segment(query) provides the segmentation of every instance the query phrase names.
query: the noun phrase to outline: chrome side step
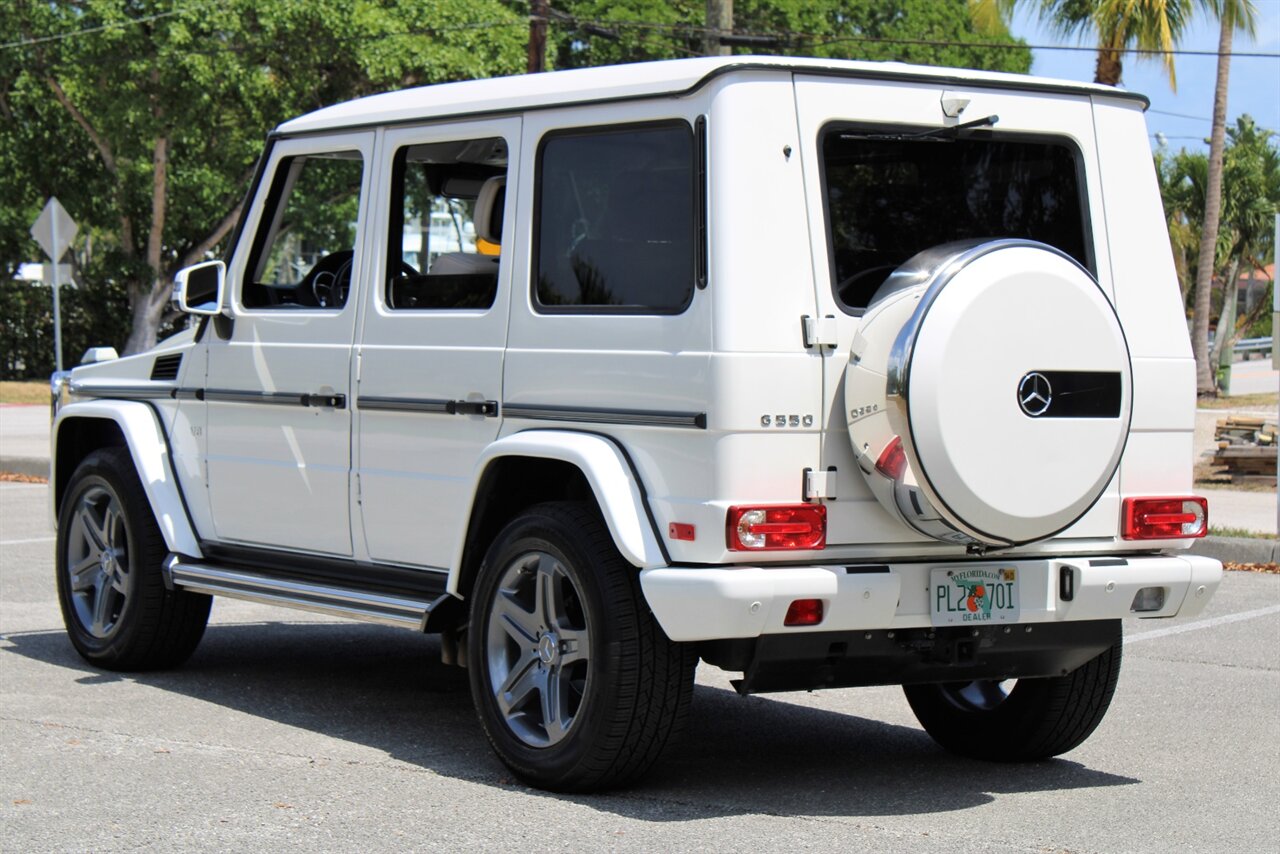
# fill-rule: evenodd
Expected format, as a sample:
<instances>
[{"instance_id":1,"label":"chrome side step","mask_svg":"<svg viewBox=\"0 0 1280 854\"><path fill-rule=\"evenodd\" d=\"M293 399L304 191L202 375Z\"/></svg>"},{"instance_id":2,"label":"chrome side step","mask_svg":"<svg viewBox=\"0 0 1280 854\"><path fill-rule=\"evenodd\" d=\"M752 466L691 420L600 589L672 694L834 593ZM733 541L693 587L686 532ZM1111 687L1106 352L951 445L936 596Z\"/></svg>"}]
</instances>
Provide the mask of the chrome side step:
<instances>
[{"instance_id":1,"label":"chrome side step","mask_svg":"<svg viewBox=\"0 0 1280 854\"><path fill-rule=\"evenodd\" d=\"M176 555L170 555L163 567L167 579L173 586L196 592L229 597L394 626L421 630L425 628L427 616L439 600L414 599L250 573L240 570L230 570L204 563L185 561Z\"/></svg>"}]
</instances>

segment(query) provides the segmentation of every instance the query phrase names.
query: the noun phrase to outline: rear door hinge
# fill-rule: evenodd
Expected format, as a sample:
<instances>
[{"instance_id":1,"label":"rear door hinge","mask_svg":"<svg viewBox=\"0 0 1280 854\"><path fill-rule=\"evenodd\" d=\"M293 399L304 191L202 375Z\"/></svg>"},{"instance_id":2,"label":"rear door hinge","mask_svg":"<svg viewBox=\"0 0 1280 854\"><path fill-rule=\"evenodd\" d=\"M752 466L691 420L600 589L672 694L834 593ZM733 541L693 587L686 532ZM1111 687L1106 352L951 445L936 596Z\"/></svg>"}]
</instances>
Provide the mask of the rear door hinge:
<instances>
[{"instance_id":1,"label":"rear door hinge","mask_svg":"<svg viewBox=\"0 0 1280 854\"><path fill-rule=\"evenodd\" d=\"M819 471L809 468L803 469L803 497L806 502L821 499L836 500L836 481L837 469L833 466L824 471Z\"/></svg>"},{"instance_id":2,"label":"rear door hinge","mask_svg":"<svg viewBox=\"0 0 1280 854\"><path fill-rule=\"evenodd\" d=\"M804 347L808 349L818 348L827 349L836 349L838 341L838 333L835 316L829 315L819 318L802 315L802 332Z\"/></svg>"}]
</instances>

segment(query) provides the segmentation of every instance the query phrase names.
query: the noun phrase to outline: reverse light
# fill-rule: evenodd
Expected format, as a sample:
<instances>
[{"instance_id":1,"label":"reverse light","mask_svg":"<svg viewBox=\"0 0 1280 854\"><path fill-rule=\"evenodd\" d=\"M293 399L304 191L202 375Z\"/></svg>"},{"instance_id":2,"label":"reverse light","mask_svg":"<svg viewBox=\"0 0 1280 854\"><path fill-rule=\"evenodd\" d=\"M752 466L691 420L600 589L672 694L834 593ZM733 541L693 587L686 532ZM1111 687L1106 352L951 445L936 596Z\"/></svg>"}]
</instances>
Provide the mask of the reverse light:
<instances>
[{"instance_id":1,"label":"reverse light","mask_svg":"<svg viewBox=\"0 0 1280 854\"><path fill-rule=\"evenodd\" d=\"M1208 512L1206 498L1193 497L1128 498L1123 501L1122 538L1128 540L1197 538L1206 536Z\"/></svg>"},{"instance_id":2,"label":"reverse light","mask_svg":"<svg viewBox=\"0 0 1280 854\"><path fill-rule=\"evenodd\" d=\"M824 614L824 608L823 601L819 599L801 599L791 602L784 619L784 626L800 626L817 625L822 621Z\"/></svg>"},{"instance_id":3,"label":"reverse light","mask_svg":"<svg viewBox=\"0 0 1280 854\"><path fill-rule=\"evenodd\" d=\"M826 537L826 508L822 505L800 504L757 507L732 506L728 512L726 529L728 549L732 551L807 550L824 549Z\"/></svg>"},{"instance_id":4,"label":"reverse light","mask_svg":"<svg viewBox=\"0 0 1280 854\"><path fill-rule=\"evenodd\" d=\"M901 438L895 435L891 441L885 447L875 465L876 470L891 480L898 480L906 467L908 461L903 446Z\"/></svg>"}]
</instances>

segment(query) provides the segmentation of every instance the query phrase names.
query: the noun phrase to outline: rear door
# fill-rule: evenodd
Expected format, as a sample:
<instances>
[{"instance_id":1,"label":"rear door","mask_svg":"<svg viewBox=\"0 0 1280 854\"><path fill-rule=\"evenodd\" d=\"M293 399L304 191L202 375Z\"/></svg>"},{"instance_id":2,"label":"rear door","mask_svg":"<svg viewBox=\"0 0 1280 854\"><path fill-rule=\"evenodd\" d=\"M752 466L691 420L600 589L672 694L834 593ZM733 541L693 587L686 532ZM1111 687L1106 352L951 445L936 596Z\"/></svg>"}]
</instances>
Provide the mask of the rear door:
<instances>
[{"instance_id":1,"label":"rear door","mask_svg":"<svg viewBox=\"0 0 1280 854\"><path fill-rule=\"evenodd\" d=\"M860 405L844 398L844 374L863 310L887 275L917 252L955 240L1025 237L1058 246L1088 268L1112 297L1110 270L1096 261L1108 257L1101 202L1091 103L1087 94L1026 92L894 80L866 81L797 74L795 84L819 312L832 332L824 365L822 468L838 470L833 491L840 499L829 504L829 543L914 541L921 538L882 510L857 469L847 429L848 409ZM1115 486L1073 530L1078 535L1114 533ZM970 130L936 132L963 123L977 123Z\"/></svg>"},{"instance_id":2,"label":"rear door","mask_svg":"<svg viewBox=\"0 0 1280 854\"><path fill-rule=\"evenodd\" d=\"M517 157L521 120L507 119L390 130L384 136L378 182L379 221L389 223L375 256L358 357L355 450L361 524L369 557L373 561L439 568L448 567L467 522L474 466L484 448L497 437L511 281Z\"/></svg>"}]
</instances>

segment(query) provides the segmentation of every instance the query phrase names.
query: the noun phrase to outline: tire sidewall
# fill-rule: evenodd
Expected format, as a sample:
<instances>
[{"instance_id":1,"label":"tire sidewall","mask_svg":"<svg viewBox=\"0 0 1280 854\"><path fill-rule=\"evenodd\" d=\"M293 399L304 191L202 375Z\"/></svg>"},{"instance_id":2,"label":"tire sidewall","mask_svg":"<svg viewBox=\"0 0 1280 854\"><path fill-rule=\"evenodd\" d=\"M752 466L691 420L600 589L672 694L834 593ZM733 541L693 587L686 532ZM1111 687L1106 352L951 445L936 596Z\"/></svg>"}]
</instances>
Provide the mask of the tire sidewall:
<instances>
[{"instance_id":1,"label":"tire sidewall","mask_svg":"<svg viewBox=\"0 0 1280 854\"><path fill-rule=\"evenodd\" d=\"M473 591L467 642L471 688L479 717L489 740L502 759L520 775L548 787L576 775L590 758L606 727L608 714L619 694L622 680L628 677L620 662L623 639L619 631L619 611L626 609L626 603L609 601L601 576L608 569L591 560L579 546L577 534L558 519L546 515L530 514L514 521L497 537L480 568ZM587 690L569 733L556 744L540 748L527 745L507 728L492 692L486 649L491 603L504 572L519 556L534 551L545 552L559 561L577 589L582 601L590 636L590 654Z\"/></svg>"}]
</instances>

